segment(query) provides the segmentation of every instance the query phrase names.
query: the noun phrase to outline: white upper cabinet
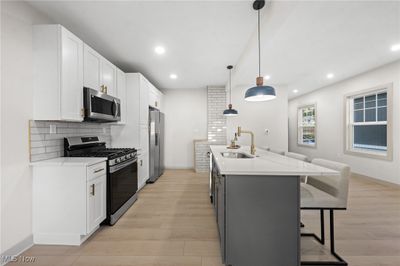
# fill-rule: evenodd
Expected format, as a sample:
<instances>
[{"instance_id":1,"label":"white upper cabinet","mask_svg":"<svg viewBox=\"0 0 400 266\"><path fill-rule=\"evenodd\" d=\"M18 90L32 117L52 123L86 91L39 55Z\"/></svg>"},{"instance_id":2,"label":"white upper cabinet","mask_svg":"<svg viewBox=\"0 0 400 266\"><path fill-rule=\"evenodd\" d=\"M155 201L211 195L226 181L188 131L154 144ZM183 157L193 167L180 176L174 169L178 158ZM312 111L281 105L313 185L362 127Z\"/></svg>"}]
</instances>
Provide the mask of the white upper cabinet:
<instances>
[{"instance_id":1,"label":"white upper cabinet","mask_svg":"<svg viewBox=\"0 0 400 266\"><path fill-rule=\"evenodd\" d=\"M117 68L111 63L89 46L85 44L84 47L84 86L88 87L113 96L116 96L117 92L116 90L117 76Z\"/></svg>"},{"instance_id":2,"label":"white upper cabinet","mask_svg":"<svg viewBox=\"0 0 400 266\"><path fill-rule=\"evenodd\" d=\"M156 88L150 82L149 84L149 106L153 107L162 111L162 98L163 94Z\"/></svg>"},{"instance_id":3,"label":"white upper cabinet","mask_svg":"<svg viewBox=\"0 0 400 266\"><path fill-rule=\"evenodd\" d=\"M149 90L150 84L144 76L140 75L140 88L139 92L140 96L139 109L140 120L140 124L148 126L148 122L149 120L148 116L149 110Z\"/></svg>"},{"instance_id":4,"label":"white upper cabinet","mask_svg":"<svg viewBox=\"0 0 400 266\"><path fill-rule=\"evenodd\" d=\"M34 63L33 67L34 73L34 110L33 119L38 120L52 120L83 121L83 43L80 39L60 25L35 25L33 28L33 53Z\"/></svg>"},{"instance_id":5,"label":"white upper cabinet","mask_svg":"<svg viewBox=\"0 0 400 266\"><path fill-rule=\"evenodd\" d=\"M117 74L117 69L115 66L105 59L103 59L102 62L102 84L105 88L107 94L114 96L116 96L116 92Z\"/></svg>"},{"instance_id":6,"label":"white upper cabinet","mask_svg":"<svg viewBox=\"0 0 400 266\"><path fill-rule=\"evenodd\" d=\"M102 73L101 69L102 63L102 59L103 57L90 47L88 45L84 44L84 86L90 88L101 91L100 90L102 83Z\"/></svg>"},{"instance_id":7,"label":"white upper cabinet","mask_svg":"<svg viewBox=\"0 0 400 266\"><path fill-rule=\"evenodd\" d=\"M140 96L140 73L128 73L124 74L122 71L118 70L117 79L117 86L118 96L121 100L121 121L125 121L123 125L111 125L111 144L113 148L127 147L140 148L139 134L139 130ZM125 90L126 96L123 96L124 92L123 88L124 82L126 82L125 86ZM124 98L125 100L125 106L126 110L124 116Z\"/></svg>"},{"instance_id":8,"label":"white upper cabinet","mask_svg":"<svg viewBox=\"0 0 400 266\"><path fill-rule=\"evenodd\" d=\"M117 69L117 74L116 91L116 95L121 101L121 119L120 123L124 124L126 123L127 109L127 93L126 78L126 74L122 71L119 69Z\"/></svg>"}]
</instances>

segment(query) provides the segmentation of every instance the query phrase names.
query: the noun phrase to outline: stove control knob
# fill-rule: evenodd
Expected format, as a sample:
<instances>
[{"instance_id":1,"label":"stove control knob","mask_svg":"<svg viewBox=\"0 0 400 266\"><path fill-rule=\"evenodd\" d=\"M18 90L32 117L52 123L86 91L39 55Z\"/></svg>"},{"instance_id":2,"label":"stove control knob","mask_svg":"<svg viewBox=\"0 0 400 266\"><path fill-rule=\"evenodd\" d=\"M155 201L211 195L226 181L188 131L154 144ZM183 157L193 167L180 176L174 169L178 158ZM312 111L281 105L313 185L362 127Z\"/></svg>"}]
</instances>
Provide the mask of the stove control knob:
<instances>
[{"instance_id":1,"label":"stove control knob","mask_svg":"<svg viewBox=\"0 0 400 266\"><path fill-rule=\"evenodd\" d=\"M121 159L121 161L125 161L126 160L125 156L122 156Z\"/></svg>"},{"instance_id":2,"label":"stove control knob","mask_svg":"<svg viewBox=\"0 0 400 266\"><path fill-rule=\"evenodd\" d=\"M126 155L127 159L131 158L131 154L127 154L129 155Z\"/></svg>"},{"instance_id":3,"label":"stove control knob","mask_svg":"<svg viewBox=\"0 0 400 266\"><path fill-rule=\"evenodd\" d=\"M116 158L118 159L115 159L115 163L120 163L121 162L120 158Z\"/></svg>"}]
</instances>

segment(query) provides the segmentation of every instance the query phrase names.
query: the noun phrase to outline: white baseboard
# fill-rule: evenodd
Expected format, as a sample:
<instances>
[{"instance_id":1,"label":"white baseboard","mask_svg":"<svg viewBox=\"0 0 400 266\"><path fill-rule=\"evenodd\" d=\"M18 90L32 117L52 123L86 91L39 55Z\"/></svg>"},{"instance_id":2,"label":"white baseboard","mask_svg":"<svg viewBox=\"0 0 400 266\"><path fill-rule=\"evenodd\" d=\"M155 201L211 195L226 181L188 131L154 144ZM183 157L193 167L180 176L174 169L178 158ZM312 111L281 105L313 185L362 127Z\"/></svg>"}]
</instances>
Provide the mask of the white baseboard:
<instances>
[{"instance_id":1,"label":"white baseboard","mask_svg":"<svg viewBox=\"0 0 400 266\"><path fill-rule=\"evenodd\" d=\"M352 171L352 176L353 178L357 178L366 179L372 182L387 186L393 187L396 188L400 188L400 184L395 183L380 179L379 179L372 177L361 174L360 174L353 172Z\"/></svg>"},{"instance_id":2,"label":"white baseboard","mask_svg":"<svg viewBox=\"0 0 400 266\"><path fill-rule=\"evenodd\" d=\"M7 258L7 256L17 256L33 246L33 235L30 235L24 239L13 246L7 250L1 253L0 259L1 257L0 265L2 266L9 262L3 260L5 259L2 258Z\"/></svg>"},{"instance_id":3,"label":"white baseboard","mask_svg":"<svg viewBox=\"0 0 400 266\"><path fill-rule=\"evenodd\" d=\"M85 241L95 232L99 229L100 226L98 225L89 233L85 235L75 234L66 234L44 233L35 233L33 239L34 244L49 245L64 245L79 246Z\"/></svg>"},{"instance_id":4,"label":"white baseboard","mask_svg":"<svg viewBox=\"0 0 400 266\"><path fill-rule=\"evenodd\" d=\"M167 166L164 168L167 170L194 170L194 168L192 167L178 166L179 167Z\"/></svg>"}]
</instances>

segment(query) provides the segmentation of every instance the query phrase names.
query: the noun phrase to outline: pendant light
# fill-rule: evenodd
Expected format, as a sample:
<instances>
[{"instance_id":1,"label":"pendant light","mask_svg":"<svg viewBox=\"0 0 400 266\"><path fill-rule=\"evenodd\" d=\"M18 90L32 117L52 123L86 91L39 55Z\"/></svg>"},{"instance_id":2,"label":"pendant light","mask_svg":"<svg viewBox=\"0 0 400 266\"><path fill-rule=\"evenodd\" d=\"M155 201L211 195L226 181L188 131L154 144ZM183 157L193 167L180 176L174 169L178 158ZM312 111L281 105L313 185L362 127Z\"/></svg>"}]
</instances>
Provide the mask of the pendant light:
<instances>
[{"instance_id":1,"label":"pendant light","mask_svg":"<svg viewBox=\"0 0 400 266\"><path fill-rule=\"evenodd\" d=\"M238 111L234 109L232 109L232 100L231 83L231 74L233 66L231 65L230 65L226 67L229 71L229 87L230 101L228 107L228 109L224 110L223 115L226 116L236 116L238 115Z\"/></svg>"},{"instance_id":2,"label":"pendant light","mask_svg":"<svg viewBox=\"0 0 400 266\"><path fill-rule=\"evenodd\" d=\"M258 76L256 80L256 86L248 89L245 94L245 101L267 101L276 98L276 94L274 88L270 86L264 86L263 83L264 79L261 75L261 56L260 33L260 11L265 5L265 0L256 0L253 4L253 9L258 11L258 60L259 58L258 65Z\"/></svg>"}]
</instances>

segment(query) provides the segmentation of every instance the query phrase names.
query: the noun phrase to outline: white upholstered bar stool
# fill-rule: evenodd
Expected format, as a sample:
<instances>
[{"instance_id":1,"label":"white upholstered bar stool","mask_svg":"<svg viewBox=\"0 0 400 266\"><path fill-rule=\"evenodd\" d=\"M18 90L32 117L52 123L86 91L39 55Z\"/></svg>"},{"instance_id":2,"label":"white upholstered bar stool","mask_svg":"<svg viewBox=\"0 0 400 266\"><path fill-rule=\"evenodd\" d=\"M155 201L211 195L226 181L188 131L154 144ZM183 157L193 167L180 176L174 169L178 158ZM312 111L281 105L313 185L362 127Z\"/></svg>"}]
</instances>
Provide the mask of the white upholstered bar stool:
<instances>
[{"instance_id":1,"label":"white upholstered bar stool","mask_svg":"<svg viewBox=\"0 0 400 266\"><path fill-rule=\"evenodd\" d=\"M285 155L288 157L303 161L307 162L308 161L308 157L302 154L291 152L285 152Z\"/></svg>"},{"instance_id":2,"label":"white upholstered bar stool","mask_svg":"<svg viewBox=\"0 0 400 266\"><path fill-rule=\"evenodd\" d=\"M308 157L302 154L291 152L285 152L285 155L288 157L299 160L306 162L308 162ZM307 176L301 176L300 179L301 182L306 183L307 181Z\"/></svg>"},{"instance_id":3,"label":"white upholstered bar stool","mask_svg":"<svg viewBox=\"0 0 400 266\"><path fill-rule=\"evenodd\" d=\"M309 176L307 182L308 183L301 183L301 209L306 210L320 210L321 237L319 238L313 233L306 234L302 232L302 236L311 236L317 239L321 244L325 244L324 221L324 210L329 210L330 224L330 248L331 254L339 261L328 261L318 262L318 265L348 265L335 251L334 240L334 210L346 210L347 208L350 167L345 164L322 159L315 159L310 163L338 171L340 175L334 176ZM302 262L302 265L315 265L315 261L310 262Z\"/></svg>"},{"instance_id":4,"label":"white upholstered bar stool","mask_svg":"<svg viewBox=\"0 0 400 266\"><path fill-rule=\"evenodd\" d=\"M281 155L285 155L285 151L274 149L269 149L268 151Z\"/></svg>"}]
</instances>

